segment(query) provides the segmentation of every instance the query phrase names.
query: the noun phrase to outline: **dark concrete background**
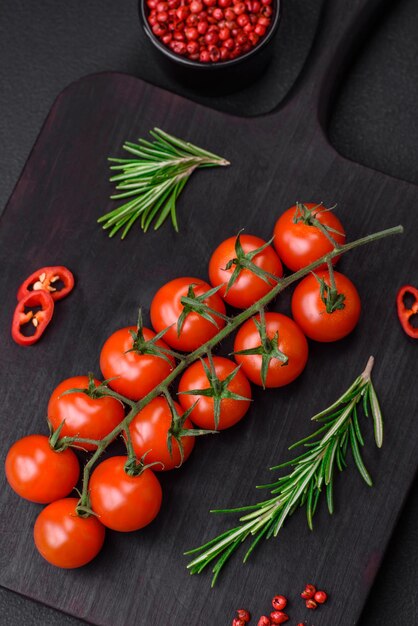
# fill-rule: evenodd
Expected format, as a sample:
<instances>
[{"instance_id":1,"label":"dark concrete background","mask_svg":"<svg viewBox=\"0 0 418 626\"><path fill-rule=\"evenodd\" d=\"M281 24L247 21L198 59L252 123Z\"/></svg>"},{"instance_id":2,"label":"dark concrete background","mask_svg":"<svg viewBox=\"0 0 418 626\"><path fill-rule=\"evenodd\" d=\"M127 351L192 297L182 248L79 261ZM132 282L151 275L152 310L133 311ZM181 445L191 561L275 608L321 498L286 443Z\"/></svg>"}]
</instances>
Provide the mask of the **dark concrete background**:
<instances>
[{"instance_id":1,"label":"dark concrete background","mask_svg":"<svg viewBox=\"0 0 418 626\"><path fill-rule=\"evenodd\" d=\"M95 71L116 70L130 73L188 95L209 105L240 114L253 115L271 110L287 92L303 63L319 18L320 3L309 0L284 0L284 19L277 42L272 66L259 83L240 93L221 98L202 97L190 87L180 88L158 67L138 29L135 0L91 0L87 3L77 0L65 4L50 0L35 4L30 0L0 0L0 211L4 206L54 98L72 80ZM403 179L418 183L418 37L418 3L414 0L397 0L388 4L375 21L365 45L358 51L334 104L328 134L337 150L349 158ZM400 520L361 620L361 626L406 626L418 624L417 592L418 554L418 528L415 521L418 514L418 489L414 486ZM73 625L83 623L0 588L0 623L6 625ZM411 282L417 283L418 276L411 276ZM351 622L347 606L347 625Z\"/></svg>"}]
</instances>

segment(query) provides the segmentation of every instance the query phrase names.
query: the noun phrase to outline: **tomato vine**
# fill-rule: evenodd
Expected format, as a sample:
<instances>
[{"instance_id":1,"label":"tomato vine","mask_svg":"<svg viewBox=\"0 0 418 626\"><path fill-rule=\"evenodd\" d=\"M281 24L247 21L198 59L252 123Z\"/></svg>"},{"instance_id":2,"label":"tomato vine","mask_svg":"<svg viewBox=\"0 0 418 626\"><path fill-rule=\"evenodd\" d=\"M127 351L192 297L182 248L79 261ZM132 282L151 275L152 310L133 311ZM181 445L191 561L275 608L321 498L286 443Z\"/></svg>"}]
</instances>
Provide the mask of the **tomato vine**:
<instances>
[{"instance_id":1,"label":"tomato vine","mask_svg":"<svg viewBox=\"0 0 418 626\"><path fill-rule=\"evenodd\" d=\"M128 457L127 466L136 461L131 439L129 426L136 415L154 399L162 395L171 400L169 387L174 380L189 366L202 357L209 356L214 348L223 340L234 332L245 322L257 314L262 316L266 307L286 288L324 264L330 266L333 259L353 249L395 234L400 234L404 231L401 225L371 234L348 243L339 244L333 239L333 249L315 261L284 278L277 278L277 284L266 294L245 310L232 317L226 318L224 327L214 336L192 352L184 355L175 354L178 363L162 382L156 386L144 397L138 401L134 401L109 388L105 382L94 388L95 397L101 397L108 396L118 400L129 407L129 411L123 419L106 436L99 440L86 440L76 437L61 437L60 442L60 447L73 446L81 446L86 443L97 447L83 468L83 485L81 495L77 509L79 515L88 516L92 513L89 498L89 483L91 470L102 454L106 449L119 435L123 435L127 447ZM181 418L172 411L172 429L181 428L184 420L184 414ZM215 431L207 431L195 429L186 434L200 435ZM89 393L86 389L73 391ZM172 400L169 404L173 406Z\"/></svg>"}]
</instances>

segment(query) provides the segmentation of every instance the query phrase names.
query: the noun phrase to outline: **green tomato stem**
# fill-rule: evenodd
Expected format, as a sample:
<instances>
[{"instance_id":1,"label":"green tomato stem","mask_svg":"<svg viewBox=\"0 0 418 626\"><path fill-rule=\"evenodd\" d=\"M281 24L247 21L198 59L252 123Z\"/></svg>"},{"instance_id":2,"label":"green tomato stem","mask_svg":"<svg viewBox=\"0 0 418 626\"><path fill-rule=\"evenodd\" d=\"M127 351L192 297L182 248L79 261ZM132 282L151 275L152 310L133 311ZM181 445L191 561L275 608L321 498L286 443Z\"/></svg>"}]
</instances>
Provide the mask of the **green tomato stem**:
<instances>
[{"instance_id":1,"label":"green tomato stem","mask_svg":"<svg viewBox=\"0 0 418 626\"><path fill-rule=\"evenodd\" d=\"M83 486L80 505L84 507L89 507L89 493L88 486L91 469L111 442L119 436L123 431L127 432L130 424L136 415L154 399L162 394L166 395L171 384L188 366L205 355L246 321L261 311L269 304L286 288L322 265L330 263L332 259L354 249L393 235L402 234L404 228L401 225L376 232L343 245L335 246L330 252L315 261L278 282L276 286L264 296L247 309L230 319L225 326L212 338L194 351L184 356L178 364L166 378L143 398L136 403L108 388L103 388L102 393L115 398L131 407L130 411L122 421L105 437L99 443L96 450L84 467L83 476ZM128 450L130 455L134 454L133 447Z\"/></svg>"}]
</instances>

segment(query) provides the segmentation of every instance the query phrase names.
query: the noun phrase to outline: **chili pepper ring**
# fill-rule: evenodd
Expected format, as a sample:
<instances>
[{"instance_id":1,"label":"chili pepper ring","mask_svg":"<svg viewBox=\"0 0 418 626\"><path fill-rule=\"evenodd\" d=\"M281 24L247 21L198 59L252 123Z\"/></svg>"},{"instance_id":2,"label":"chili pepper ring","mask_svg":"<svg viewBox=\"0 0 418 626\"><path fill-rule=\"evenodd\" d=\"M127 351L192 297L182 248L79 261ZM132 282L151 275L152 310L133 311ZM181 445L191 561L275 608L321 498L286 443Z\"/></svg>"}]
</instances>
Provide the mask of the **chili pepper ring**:
<instances>
[{"instance_id":1,"label":"chili pepper ring","mask_svg":"<svg viewBox=\"0 0 418 626\"><path fill-rule=\"evenodd\" d=\"M17 294L17 300L19 301L26 296L34 291L44 291L50 294L53 300L56 301L64 298L71 292L74 286L74 276L70 270L63 266L46 266L32 273L22 284L19 288ZM58 283L62 283L62 288L57 289Z\"/></svg>"},{"instance_id":2,"label":"chili pepper ring","mask_svg":"<svg viewBox=\"0 0 418 626\"><path fill-rule=\"evenodd\" d=\"M12 324L12 337L15 342L22 346L27 346L32 345L38 341L43 334L51 320L54 310L54 301L51 295L46 291L40 289L35 291L31 291L20 300L17 305L14 314ZM34 333L30 335L23 334L22 327L31 322L35 329ZM39 308L41 309L34 312L32 309Z\"/></svg>"},{"instance_id":3,"label":"chili pepper ring","mask_svg":"<svg viewBox=\"0 0 418 626\"><path fill-rule=\"evenodd\" d=\"M413 317L416 316L418 320L418 289L410 285L404 285L399 290L397 296L397 311L400 322L403 329L407 335L414 339L418 339L418 327L413 326L411 322ZM413 300L412 304L408 306L405 302L405 297L409 296Z\"/></svg>"}]
</instances>

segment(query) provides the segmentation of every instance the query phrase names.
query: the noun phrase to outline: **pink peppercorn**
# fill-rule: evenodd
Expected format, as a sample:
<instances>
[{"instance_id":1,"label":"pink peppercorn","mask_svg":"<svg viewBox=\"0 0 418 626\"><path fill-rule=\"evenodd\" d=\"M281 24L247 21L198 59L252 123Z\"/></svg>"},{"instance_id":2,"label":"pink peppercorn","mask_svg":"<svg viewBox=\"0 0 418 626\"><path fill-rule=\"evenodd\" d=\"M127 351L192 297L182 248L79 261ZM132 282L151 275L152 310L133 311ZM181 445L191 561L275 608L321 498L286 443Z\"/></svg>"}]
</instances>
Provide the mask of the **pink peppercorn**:
<instances>
[{"instance_id":1,"label":"pink peppercorn","mask_svg":"<svg viewBox=\"0 0 418 626\"><path fill-rule=\"evenodd\" d=\"M287 605L287 599L285 596L281 595L277 595L273 597L272 601L272 605L274 609L280 611L284 609Z\"/></svg>"},{"instance_id":2,"label":"pink peppercorn","mask_svg":"<svg viewBox=\"0 0 418 626\"><path fill-rule=\"evenodd\" d=\"M276 611L271 612L270 617L271 622L274 624L281 624L287 622L289 619L288 615L282 611L280 611L276 610Z\"/></svg>"},{"instance_id":3,"label":"pink peppercorn","mask_svg":"<svg viewBox=\"0 0 418 626\"><path fill-rule=\"evenodd\" d=\"M314 601L315 601L320 604L322 604L326 602L328 598L326 592L320 590L316 592L314 596Z\"/></svg>"},{"instance_id":4,"label":"pink peppercorn","mask_svg":"<svg viewBox=\"0 0 418 626\"><path fill-rule=\"evenodd\" d=\"M251 616L249 612L245 609L238 609L237 612L237 617L247 623L251 620Z\"/></svg>"}]
</instances>

